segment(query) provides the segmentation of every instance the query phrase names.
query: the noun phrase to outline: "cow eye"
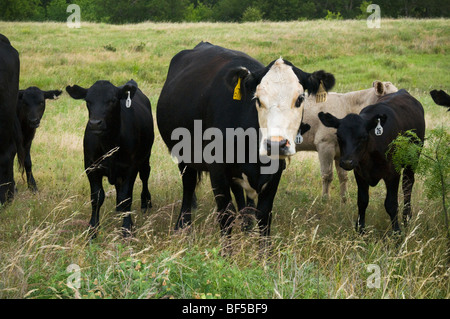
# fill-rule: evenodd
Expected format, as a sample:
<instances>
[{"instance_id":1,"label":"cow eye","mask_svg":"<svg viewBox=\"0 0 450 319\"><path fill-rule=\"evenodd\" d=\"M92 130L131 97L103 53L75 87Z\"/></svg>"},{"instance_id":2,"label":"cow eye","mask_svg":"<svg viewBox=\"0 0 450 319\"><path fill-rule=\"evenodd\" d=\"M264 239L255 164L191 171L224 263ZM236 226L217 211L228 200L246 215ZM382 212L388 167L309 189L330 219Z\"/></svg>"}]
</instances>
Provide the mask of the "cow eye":
<instances>
[{"instance_id":1,"label":"cow eye","mask_svg":"<svg viewBox=\"0 0 450 319\"><path fill-rule=\"evenodd\" d=\"M295 104L295 107L299 108L303 102L305 98L304 94L303 94L299 96Z\"/></svg>"}]
</instances>

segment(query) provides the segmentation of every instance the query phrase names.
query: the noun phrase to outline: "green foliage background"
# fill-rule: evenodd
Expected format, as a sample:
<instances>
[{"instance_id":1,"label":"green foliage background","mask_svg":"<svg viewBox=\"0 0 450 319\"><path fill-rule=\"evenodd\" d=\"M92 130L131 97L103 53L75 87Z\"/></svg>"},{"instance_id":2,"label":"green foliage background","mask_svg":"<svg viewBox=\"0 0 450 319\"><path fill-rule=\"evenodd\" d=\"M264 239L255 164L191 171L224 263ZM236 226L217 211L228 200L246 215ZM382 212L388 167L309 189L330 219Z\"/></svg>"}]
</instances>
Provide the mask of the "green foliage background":
<instances>
[{"instance_id":1,"label":"green foliage background","mask_svg":"<svg viewBox=\"0 0 450 319\"><path fill-rule=\"evenodd\" d=\"M187 22L212 21L230 22L263 20L278 21L287 21L311 19L319 19L327 17L337 17L345 19L358 19L367 17L370 13L365 12L371 1L364 0L219 0L119 0L0 0L0 20L7 21L65 21L69 15L66 11L69 4L76 4L80 6L83 21L111 23L134 23L147 21L160 22ZM450 17L450 3L446 1L433 0L427 1L399 1L377 0L376 4L380 5L382 17L406 17L423 18L434 17Z\"/></svg>"}]
</instances>

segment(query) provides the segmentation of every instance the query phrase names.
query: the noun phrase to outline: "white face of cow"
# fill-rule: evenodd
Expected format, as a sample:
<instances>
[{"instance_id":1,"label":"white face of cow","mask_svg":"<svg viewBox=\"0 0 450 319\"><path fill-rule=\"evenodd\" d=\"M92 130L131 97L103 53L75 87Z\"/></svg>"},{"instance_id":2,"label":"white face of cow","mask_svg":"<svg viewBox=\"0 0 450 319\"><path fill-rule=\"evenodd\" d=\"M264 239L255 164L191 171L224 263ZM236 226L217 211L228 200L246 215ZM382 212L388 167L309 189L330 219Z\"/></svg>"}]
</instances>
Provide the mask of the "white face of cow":
<instances>
[{"instance_id":1,"label":"white face of cow","mask_svg":"<svg viewBox=\"0 0 450 319\"><path fill-rule=\"evenodd\" d=\"M290 65L285 64L281 58L275 62L256 88L255 96L259 123L261 129L262 137L259 147L259 151L260 155L278 157L282 158L295 154L295 141L302 118L304 105L304 89L295 73Z\"/></svg>"}]
</instances>

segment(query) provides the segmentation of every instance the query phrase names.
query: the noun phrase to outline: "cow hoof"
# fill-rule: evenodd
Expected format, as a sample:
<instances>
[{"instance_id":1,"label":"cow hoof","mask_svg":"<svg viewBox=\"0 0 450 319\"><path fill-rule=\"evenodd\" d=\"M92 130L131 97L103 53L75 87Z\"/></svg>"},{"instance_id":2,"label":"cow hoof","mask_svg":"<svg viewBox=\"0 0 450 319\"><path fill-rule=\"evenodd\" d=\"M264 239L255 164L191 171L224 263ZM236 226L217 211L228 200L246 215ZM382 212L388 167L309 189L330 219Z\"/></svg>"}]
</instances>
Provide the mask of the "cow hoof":
<instances>
[{"instance_id":1,"label":"cow hoof","mask_svg":"<svg viewBox=\"0 0 450 319\"><path fill-rule=\"evenodd\" d=\"M122 234L124 239L129 239L133 236L132 235L131 229L123 228L122 229Z\"/></svg>"},{"instance_id":2,"label":"cow hoof","mask_svg":"<svg viewBox=\"0 0 450 319\"><path fill-rule=\"evenodd\" d=\"M89 240L90 242L97 238L98 229L94 227L90 226L88 231L89 235Z\"/></svg>"},{"instance_id":3,"label":"cow hoof","mask_svg":"<svg viewBox=\"0 0 450 319\"><path fill-rule=\"evenodd\" d=\"M141 206L141 212L142 214L146 214L152 207L152 205L151 201L148 201L147 203Z\"/></svg>"},{"instance_id":4,"label":"cow hoof","mask_svg":"<svg viewBox=\"0 0 450 319\"><path fill-rule=\"evenodd\" d=\"M38 188L36 186L32 187L34 186L30 186L28 187L30 191L34 194L38 193Z\"/></svg>"},{"instance_id":5,"label":"cow hoof","mask_svg":"<svg viewBox=\"0 0 450 319\"><path fill-rule=\"evenodd\" d=\"M355 228L355 231L360 235L362 236L366 234L366 232L365 225L359 225L357 221Z\"/></svg>"}]
</instances>

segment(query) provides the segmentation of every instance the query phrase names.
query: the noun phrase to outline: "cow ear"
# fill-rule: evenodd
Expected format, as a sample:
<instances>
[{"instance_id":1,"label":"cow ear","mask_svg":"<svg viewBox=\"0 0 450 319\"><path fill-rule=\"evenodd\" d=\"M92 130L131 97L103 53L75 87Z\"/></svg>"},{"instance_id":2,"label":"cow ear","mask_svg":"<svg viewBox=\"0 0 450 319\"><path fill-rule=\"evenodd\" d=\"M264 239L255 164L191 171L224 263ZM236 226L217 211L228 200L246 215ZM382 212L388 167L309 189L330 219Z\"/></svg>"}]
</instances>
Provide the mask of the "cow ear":
<instances>
[{"instance_id":1,"label":"cow ear","mask_svg":"<svg viewBox=\"0 0 450 319\"><path fill-rule=\"evenodd\" d=\"M327 92L332 89L335 84L335 78L333 74L325 72L326 71L321 70L310 73L305 72L293 66L293 71L297 76L304 89L308 90L308 94L315 95L319 89L321 81L324 87Z\"/></svg>"},{"instance_id":2,"label":"cow ear","mask_svg":"<svg viewBox=\"0 0 450 319\"><path fill-rule=\"evenodd\" d=\"M52 90L48 91L44 91L44 98L47 99L52 99L54 100L58 98L62 93L62 91L60 90Z\"/></svg>"},{"instance_id":3,"label":"cow ear","mask_svg":"<svg viewBox=\"0 0 450 319\"><path fill-rule=\"evenodd\" d=\"M320 120L323 124L324 126L334 128L338 128L340 124L340 120L331 114L329 113L320 112L318 115Z\"/></svg>"},{"instance_id":4,"label":"cow ear","mask_svg":"<svg viewBox=\"0 0 450 319\"><path fill-rule=\"evenodd\" d=\"M130 98L133 99L138 87L137 83L133 80L131 80L125 84L119 91L118 96L119 99L124 99L128 98L128 92L130 92Z\"/></svg>"},{"instance_id":5,"label":"cow ear","mask_svg":"<svg viewBox=\"0 0 450 319\"><path fill-rule=\"evenodd\" d=\"M88 89L83 88L77 85L73 85L75 86L67 86L66 89L67 92L72 98L77 99L85 99L88 91Z\"/></svg>"},{"instance_id":6,"label":"cow ear","mask_svg":"<svg viewBox=\"0 0 450 319\"><path fill-rule=\"evenodd\" d=\"M379 124L380 124L382 128L385 124L387 119L387 115L385 114L377 114L367 121L366 126L367 131L370 131L376 128L378 125Z\"/></svg>"},{"instance_id":7,"label":"cow ear","mask_svg":"<svg viewBox=\"0 0 450 319\"><path fill-rule=\"evenodd\" d=\"M373 84L373 86L375 90L376 95L380 96L384 94L385 90L384 88L384 84L382 82L378 81L374 81Z\"/></svg>"},{"instance_id":8,"label":"cow ear","mask_svg":"<svg viewBox=\"0 0 450 319\"><path fill-rule=\"evenodd\" d=\"M299 129L302 135L303 135L311 129L311 126L309 124L305 123L302 122L300 126L300 129Z\"/></svg>"},{"instance_id":9,"label":"cow ear","mask_svg":"<svg viewBox=\"0 0 450 319\"><path fill-rule=\"evenodd\" d=\"M228 72L225 78L225 82L228 87L232 93L234 100L240 100L244 97L249 86L248 85L249 81L254 78L252 74L248 69L244 67L240 67L232 69Z\"/></svg>"}]
</instances>

